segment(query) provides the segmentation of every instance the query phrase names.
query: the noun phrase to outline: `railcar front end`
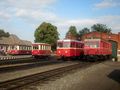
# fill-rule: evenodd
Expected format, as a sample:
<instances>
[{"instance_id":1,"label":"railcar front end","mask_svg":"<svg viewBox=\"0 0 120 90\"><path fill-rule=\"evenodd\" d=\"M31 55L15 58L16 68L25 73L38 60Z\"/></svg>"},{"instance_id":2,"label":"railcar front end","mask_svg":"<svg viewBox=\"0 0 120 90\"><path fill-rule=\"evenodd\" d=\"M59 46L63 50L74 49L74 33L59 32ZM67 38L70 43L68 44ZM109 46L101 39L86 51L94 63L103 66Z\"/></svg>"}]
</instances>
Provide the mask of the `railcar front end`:
<instances>
[{"instance_id":1,"label":"railcar front end","mask_svg":"<svg viewBox=\"0 0 120 90\"><path fill-rule=\"evenodd\" d=\"M75 40L71 40L67 39L69 40L58 40L57 45L57 57L60 58L64 59L67 58L74 58L79 57L83 55L83 42Z\"/></svg>"}]
</instances>

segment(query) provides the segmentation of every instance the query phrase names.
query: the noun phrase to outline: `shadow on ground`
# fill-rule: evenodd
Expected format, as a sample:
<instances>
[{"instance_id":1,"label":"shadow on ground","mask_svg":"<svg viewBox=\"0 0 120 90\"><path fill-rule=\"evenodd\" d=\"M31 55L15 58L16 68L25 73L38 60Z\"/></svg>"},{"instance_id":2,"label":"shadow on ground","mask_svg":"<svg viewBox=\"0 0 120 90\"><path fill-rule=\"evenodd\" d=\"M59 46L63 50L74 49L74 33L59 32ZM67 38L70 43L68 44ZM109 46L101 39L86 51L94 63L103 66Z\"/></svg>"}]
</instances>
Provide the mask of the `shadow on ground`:
<instances>
[{"instance_id":1,"label":"shadow on ground","mask_svg":"<svg viewBox=\"0 0 120 90\"><path fill-rule=\"evenodd\" d=\"M119 83L120 83L120 70L118 69L116 69L112 71L108 76L110 79L114 80Z\"/></svg>"}]
</instances>

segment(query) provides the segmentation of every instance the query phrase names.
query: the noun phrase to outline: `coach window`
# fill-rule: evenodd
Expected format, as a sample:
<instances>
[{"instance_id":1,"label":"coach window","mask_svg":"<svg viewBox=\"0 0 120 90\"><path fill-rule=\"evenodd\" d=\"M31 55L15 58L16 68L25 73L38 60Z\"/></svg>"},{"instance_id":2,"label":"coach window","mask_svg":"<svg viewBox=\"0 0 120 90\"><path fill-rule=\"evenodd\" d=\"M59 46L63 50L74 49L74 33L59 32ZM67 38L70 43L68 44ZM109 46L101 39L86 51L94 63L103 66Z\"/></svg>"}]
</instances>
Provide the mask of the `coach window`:
<instances>
[{"instance_id":1,"label":"coach window","mask_svg":"<svg viewBox=\"0 0 120 90\"><path fill-rule=\"evenodd\" d=\"M14 46L12 46L12 49L14 49Z\"/></svg>"},{"instance_id":2,"label":"coach window","mask_svg":"<svg viewBox=\"0 0 120 90\"><path fill-rule=\"evenodd\" d=\"M28 46L26 46L26 50L28 50Z\"/></svg>"},{"instance_id":3,"label":"coach window","mask_svg":"<svg viewBox=\"0 0 120 90\"><path fill-rule=\"evenodd\" d=\"M50 46L48 46L48 50L50 50Z\"/></svg>"},{"instance_id":4,"label":"coach window","mask_svg":"<svg viewBox=\"0 0 120 90\"><path fill-rule=\"evenodd\" d=\"M42 47L41 50L43 50L43 45L40 46Z\"/></svg>"},{"instance_id":5,"label":"coach window","mask_svg":"<svg viewBox=\"0 0 120 90\"><path fill-rule=\"evenodd\" d=\"M47 46L47 50L49 50L49 46Z\"/></svg>"},{"instance_id":6,"label":"coach window","mask_svg":"<svg viewBox=\"0 0 120 90\"><path fill-rule=\"evenodd\" d=\"M19 46L19 50L21 50L21 46Z\"/></svg>"},{"instance_id":7,"label":"coach window","mask_svg":"<svg viewBox=\"0 0 120 90\"><path fill-rule=\"evenodd\" d=\"M44 50L44 45L42 45L42 50Z\"/></svg>"},{"instance_id":8,"label":"coach window","mask_svg":"<svg viewBox=\"0 0 120 90\"><path fill-rule=\"evenodd\" d=\"M26 50L26 48L27 47L23 46L23 50Z\"/></svg>"},{"instance_id":9,"label":"coach window","mask_svg":"<svg viewBox=\"0 0 120 90\"><path fill-rule=\"evenodd\" d=\"M22 50L24 50L24 47L22 45Z\"/></svg>"},{"instance_id":10,"label":"coach window","mask_svg":"<svg viewBox=\"0 0 120 90\"><path fill-rule=\"evenodd\" d=\"M29 50L29 47L27 47L27 50Z\"/></svg>"},{"instance_id":11,"label":"coach window","mask_svg":"<svg viewBox=\"0 0 120 90\"><path fill-rule=\"evenodd\" d=\"M52 47L48 46L48 50L51 50L51 48Z\"/></svg>"},{"instance_id":12,"label":"coach window","mask_svg":"<svg viewBox=\"0 0 120 90\"><path fill-rule=\"evenodd\" d=\"M70 42L64 42L63 45L63 47L70 47Z\"/></svg>"},{"instance_id":13,"label":"coach window","mask_svg":"<svg viewBox=\"0 0 120 90\"><path fill-rule=\"evenodd\" d=\"M75 47L75 42L71 42L70 45L71 43L70 47Z\"/></svg>"},{"instance_id":14,"label":"coach window","mask_svg":"<svg viewBox=\"0 0 120 90\"><path fill-rule=\"evenodd\" d=\"M38 46L33 46L34 51L36 49L38 49Z\"/></svg>"},{"instance_id":15,"label":"coach window","mask_svg":"<svg viewBox=\"0 0 120 90\"><path fill-rule=\"evenodd\" d=\"M45 50L45 46L43 44L43 50Z\"/></svg>"},{"instance_id":16,"label":"coach window","mask_svg":"<svg viewBox=\"0 0 120 90\"><path fill-rule=\"evenodd\" d=\"M46 49L46 45L44 45L44 51Z\"/></svg>"},{"instance_id":17,"label":"coach window","mask_svg":"<svg viewBox=\"0 0 120 90\"><path fill-rule=\"evenodd\" d=\"M43 46L41 44L41 50L43 50Z\"/></svg>"},{"instance_id":18,"label":"coach window","mask_svg":"<svg viewBox=\"0 0 120 90\"><path fill-rule=\"evenodd\" d=\"M42 50L44 50L44 45L42 45Z\"/></svg>"},{"instance_id":19,"label":"coach window","mask_svg":"<svg viewBox=\"0 0 120 90\"><path fill-rule=\"evenodd\" d=\"M48 46L48 50L50 50L50 46Z\"/></svg>"},{"instance_id":20,"label":"coach window","mask_svg":"<svg viewBox=\"0 0 120 90\"><path fill-rule=\"evenodd\" d=\"M26 50L26 48L27 47L23 46L23 50Z\"/></svg>"},{"instance_id":21,"label":"coach window","mask_svg":"<svg viewBox=\"0 0 120 90\"><path fill-rule=\"evenodd\" d=\"M99 42L96 42L96 47L99 47Z\"/></svg>"},{"instance_id":22,"label":"coach window","mask_svg":"<svg viewBox=\"0 0 120 90\"><path fill-rule=\"evenodd\" d=\"M57 44L58 47L63 47L63 43L62 42L58 42L58 46Z\"/></svg>"},{"instance_id":23,"label":"coach window","mask_svg":"<svg viewBox=\"0 0 120 90\"><path fill-rule=\"evenodd\" d=\"M44 50L46 50L46 44L44 47Z\"/></svg>"},{"instance_id":24,"label":"coach window","mask_svg":"<svg viewBox=\"0 0 120 90\"><path fill-rule=\"evenodd\" d=\"M31 47L29 47L29 50L31 50Z\"/></svg>"},{"instance_id":25,"label":"coach window","mask_svg":"<svg viewBox=\"0 0 120 90\"><path fill-rule=\"evenodd\" d=\"M39 45L39 50L41 50L41 45Z\"/></svg>"},{"instance_id":26,"label":"coach window","mask_svg":"<svg viewBox=\"0 0 120 90\"><path fill-rule=\"evenodd\" d=\"M79 48L80 48L80 43L76 43L76 47Z\"/></svg>"}]
</instances>

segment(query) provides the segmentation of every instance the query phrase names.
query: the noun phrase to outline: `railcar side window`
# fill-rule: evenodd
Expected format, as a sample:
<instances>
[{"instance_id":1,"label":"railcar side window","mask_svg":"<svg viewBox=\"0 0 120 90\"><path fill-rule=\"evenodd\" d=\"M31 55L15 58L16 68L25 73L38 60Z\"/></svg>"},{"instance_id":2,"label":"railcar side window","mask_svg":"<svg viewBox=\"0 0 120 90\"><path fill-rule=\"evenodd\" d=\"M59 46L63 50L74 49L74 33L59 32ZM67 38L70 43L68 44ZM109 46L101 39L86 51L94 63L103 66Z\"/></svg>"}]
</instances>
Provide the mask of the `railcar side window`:
<instances>
[{"instance_id":1,"label":"railcar side window","mask_svg":"<svg viewBox=\"0 0 120 90\"><path fill-rule=\"evenodd\" d=\"M85 42L85 46L87 46L93 48L98 48L99 46L99 42Z\"/></svg>"},{"instance_id":2,"label":"railcar side window","mask_svg":"<svg viewBox=\"0 0 120 90\"><path fill-rule=\"evenodd\" d=\"M33 49L38 49L38 46L33 46Z\"/></svg>"},{"instance_id":3,"label":"railcar side window","mask_svg":"<svg viewBox=\"0 0 120 90\"><path fill-rule=\"evenodd\" d=\"M42 49L40 44L39 46L39 50L41 50Z\"/></svg>"}]
</instances>

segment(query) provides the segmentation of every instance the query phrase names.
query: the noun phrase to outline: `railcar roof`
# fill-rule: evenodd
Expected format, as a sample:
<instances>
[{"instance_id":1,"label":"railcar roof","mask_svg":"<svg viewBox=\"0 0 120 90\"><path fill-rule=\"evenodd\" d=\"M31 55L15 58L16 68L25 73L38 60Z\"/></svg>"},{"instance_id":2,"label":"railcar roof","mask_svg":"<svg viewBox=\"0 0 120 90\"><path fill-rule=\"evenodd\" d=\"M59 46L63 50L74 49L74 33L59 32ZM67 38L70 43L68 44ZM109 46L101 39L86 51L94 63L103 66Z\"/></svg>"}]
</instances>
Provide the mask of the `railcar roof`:
<instances>
[{"instance_id":1,"label":"railcar roof","mask_svg":"<svg viewBox=\"0 0 120 90\"><path fill-rule=\"evenodd\" d=\"M63 42L61 41L70 42L81 42L82 44L83 41L74 40L68 39L61 39L63 40L58 40L58 42Z\"/></svg>"},{"instance_id":2,"label":"railcar roof","mask_svg":"<svg viewBox=\"0 0 120 90\"><path fill-rule=\"evenodd\" d=\"M86 39L83 41L100 41L102 39Z\"/></svg>"},{"instance_id":3,"label":"railcar roof","mask_svg":"<svg viewBox=\"0 0 120 90\"><path fill-rule=\"evenodd\" d=\"M42 44L49 45L51 44L43 43L34 43L31 45L42 45L40 44L44 45Z\"/></svg>"}]
</instances>

